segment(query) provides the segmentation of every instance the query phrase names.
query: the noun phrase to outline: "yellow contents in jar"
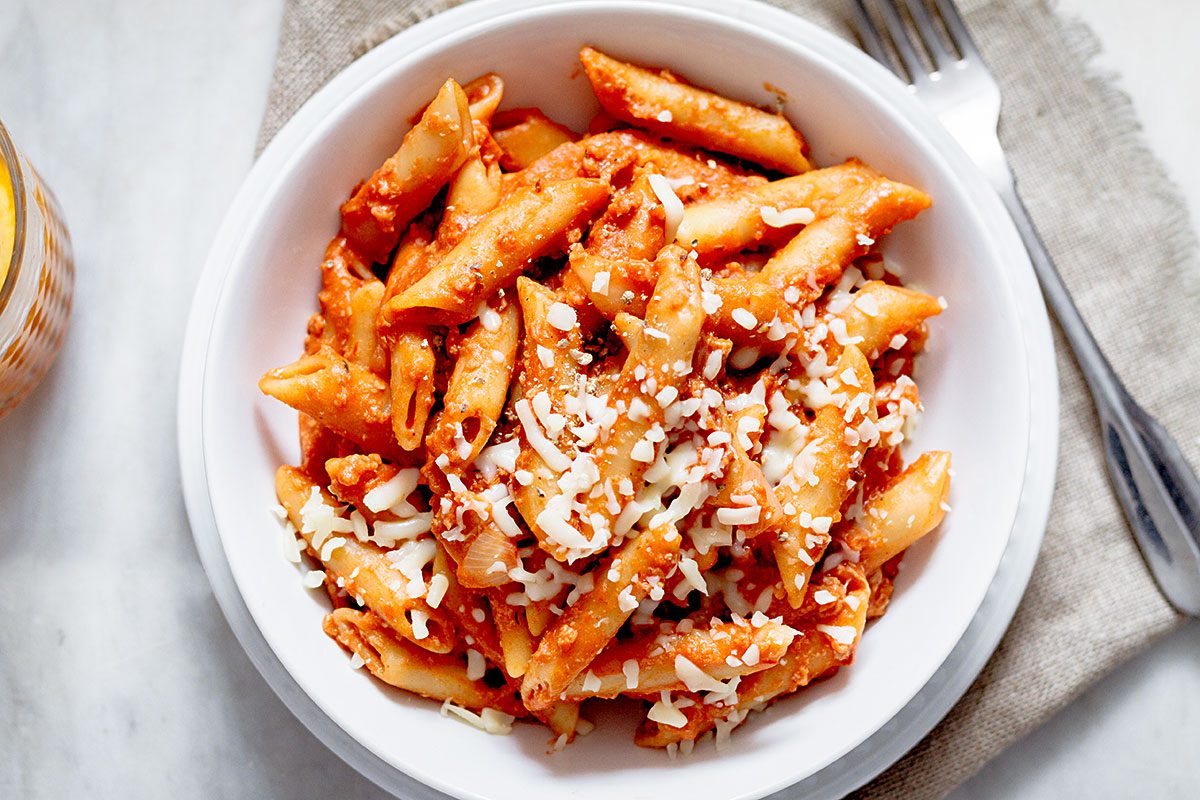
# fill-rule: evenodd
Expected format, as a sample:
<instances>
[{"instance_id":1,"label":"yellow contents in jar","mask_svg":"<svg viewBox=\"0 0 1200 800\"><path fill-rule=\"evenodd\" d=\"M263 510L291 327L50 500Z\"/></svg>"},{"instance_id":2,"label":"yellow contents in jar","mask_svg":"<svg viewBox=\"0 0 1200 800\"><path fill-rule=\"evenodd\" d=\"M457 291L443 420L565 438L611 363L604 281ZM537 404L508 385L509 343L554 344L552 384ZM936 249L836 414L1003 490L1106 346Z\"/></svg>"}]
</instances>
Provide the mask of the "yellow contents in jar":
<instances>
[{"instance_id":1,"label":"yellow contents in jar","mask_svg":"<svg viewBox=\"0 0 1200 800\"><path fill-rule=\"evenodd\" d=\"M10 264L15 238L15 211L13 187L9 173L5 165L0 162L0 287L3 286Z\"/></svg>"}]
</instances>

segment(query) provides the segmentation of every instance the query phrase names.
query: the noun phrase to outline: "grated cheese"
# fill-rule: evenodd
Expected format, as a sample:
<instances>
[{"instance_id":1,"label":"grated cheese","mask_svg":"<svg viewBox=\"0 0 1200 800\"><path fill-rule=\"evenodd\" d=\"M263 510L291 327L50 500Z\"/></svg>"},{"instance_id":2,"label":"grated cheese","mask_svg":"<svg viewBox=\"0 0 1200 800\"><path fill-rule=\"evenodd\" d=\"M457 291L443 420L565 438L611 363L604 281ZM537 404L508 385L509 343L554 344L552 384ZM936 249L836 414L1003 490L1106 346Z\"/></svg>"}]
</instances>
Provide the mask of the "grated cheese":
<instances>
[{"instance_id":1,"label":"grated cheese","mask_svg":"<svg viewBox=\"0 0 1200 800\"><path fill-rule=\"evenodd\" d=\"M417 640L422 640L429 637L429 633L428 625L429 619L429 615L421 609L413 609L410 613L410 619L412 628L413 638Z\"/></svg>"},{"instance_id":2,"label":"grated cheese","mask_svg":"<svg viewBox=\"0 0 1200 800\"><path fill-rule=\"evenodd\" d=\"M443 702L441 709L442 716L451 716L463 722L493 735L506 735L511 733L515 717L493 708L485 708L478 714L458 705L448 699Z\"/></svg>"},{"instance_id":3,"label":"grated cheese","mask_svg":"<svg viewBox=\"0 0 1200 800\"><path fill-rule=\"evenodd\" d=\"M647 715L647 719L670 727L679 728L686 726L688 720L685 714L673 703L669 692L661 692L661 699L653 705Z\"/></svg>"},{"instance_id":4,"label":"grated cheese","mask_svg":"<svg viewBox=\"0 0 1200 800\"><path fill-rule=\"evenodd\" d=\"M363 504L370 511L377 514L381 512L403 504L401 510L415 510L406 502L406 498L411 494L416 487L419 479L419 469L415 468L400 469L391 479L367 492L363 498ZM397 514L404 516L408 514Z\"/></svg>"},{"instance_id":5,"label":"grated cheese","mask_svg":"<svg viewBox=\"0 0 1200 800\"><path fill-rule=\"evenodd\" d=\"M552 442L546 437L535 416L529 400L523 398L515 403L515 410L529 444L538 454L550 469L560 473L570 468L571 460Z\"/></svg>"},{"instance_id":6,"label":"grated cheese","mask_svg":"<svg viewBox=\"0 0 1200 800\"><path fill-rule=\"evenodd\" d=\"M757 665L760 661L761 656L757 643L751 643L744 652L741 659L744 664L752 667Z\"/></svg>"},{"instance_id":7,"label":"grated cheese","mask_svg":"<svg viewBox=\"0 0 1200 800\"><path fill-rule=\"evenodd\" d=\"M640 670L638 662L633 659L628 659L622 663L622 671L625 678L626 688L631 690L638 688L640 677Z\"/></svg>"},{"instance_id":8,"label":"grated cheese","mask_svg":"<svg viewBox=\"0 0 1200 800\"><path fill-rule=\"evenodd\" d=\"M744 507L727 507L719 508L716 512L717 521L726 525L750 525L758 522L761 515L761 506L756 505Z\"/></svg>"},{"instance_id":9,"label":"grated cheese","mask_svg":"<svg viewBox=\"0 0 1200 800\"><path fill-rule=\"evenodd\" d=\"M466 677L470 680L477 681L483 679L486 672L486 664L484 656L478 651L473 648L468 648L466 652L467 664Z\"/></svg>"},{"instance_id":10,"label":"grated cheese","mask_svg":"<svg viewBox=\"0 0 1200 800\"><path fill-rule=\"evenodd\" d=\"M547 322L553 327L561 331L567 332L573 330L577 324L577 314L574 308L562 302L554 302L547 313Z\"/></svg>"},{"instance_id":11,"label":"grated cheese","mask_svg":"<svg viewBox=\"0 0 1200 800\"><path fill-rule=\"evenodd\" d=\"M432 576L430 580L426 595L426 601L429 606L434 609L439 608L449 587L449 582L445 575L439 573Z\"/></svg>"},{"instance_id":12,"label":"grated cheese","mask_svg":"<svg viewBox=\"0 0 1200 800\"><path fill-rule=\"evenodd\" d=\"M737 308L732 311L732 318L738 325L747 330L751 330L758 325L758 321L754 314L744 308Z\"/></svg>"},{"instance_id":13,"label":"grated cheese","mask_svg":"<svg viewBox=\"0 0 1200 800\"><path fill-rule=\"evenodd\" d=\"M768 227L781 228L799 224L810 224L815 218L815 214L811 209L802 207L781 210L768 206L763 206L759 209L761 219Z\"/></svg>"},{"instance_id":14,"label":"grated cheese","mask_svg":"<svg viewBox=\"0 0 1200 800\"><path fill-rule=\"evenodd\" d=\"M816 629L825 634L836 643L847 646L853 644L857 636L857 629L853 626L837 626L817 624Z\"/></svg>"},{"instance_id":15,"label":"grated cheese","mask_svg":"<svg viewBox=\"0 0 1200 800\"><path fill-rule=\"evenodd\" d=\"M662 175L656 173L648 175L648 180L653 191L663 206L666 219L665 228L665 241L670 242L674 241L684 213L684 207L682 202L675 193L669 180Z\"/></svg>"},{"instance_id":16,"label":"grated cheese","mask_svg":"<svg viewBox=\"0 0 1200 800\"><path fill-rule=\"evenodd\" d=\"M821 589L813 593L813 599L820 605L825 605L836 602L837 596L825 589Z\"/></svg>"}]
</instances>

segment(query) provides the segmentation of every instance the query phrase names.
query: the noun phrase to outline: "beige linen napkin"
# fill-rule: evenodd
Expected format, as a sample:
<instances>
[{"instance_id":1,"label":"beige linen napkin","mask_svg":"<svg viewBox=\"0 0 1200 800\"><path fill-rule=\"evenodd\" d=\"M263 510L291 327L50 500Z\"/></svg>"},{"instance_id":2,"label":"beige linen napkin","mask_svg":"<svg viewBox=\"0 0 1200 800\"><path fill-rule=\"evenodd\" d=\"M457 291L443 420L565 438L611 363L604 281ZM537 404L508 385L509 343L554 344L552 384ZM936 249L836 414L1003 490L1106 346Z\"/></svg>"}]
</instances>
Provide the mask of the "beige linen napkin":
<instances>
[{"instance_id":1,"label":"beige linen napkin","mask_svg":"<svg viewBox=\"0 0 1200 800\"><path fill-rule=\"evenodd\" d=\"M1200 311L1200 263L1183 204L1161 166L1144 147L1130 101L1087 64L1098 48L1089 29L1059 20L1043 0L962 0L968 22L1005 95L1003 137L1029 208L1100 344L1137 397L1175 435L1193 464L1200 463L1200 338L1178 334L1195 327ZM1020 736L1041 723L1099 677L1181 621L1157 591L1137 551L1105 475L1095 413L1075 363L1058 336L1062 424L1056 496L1045 541L1027 593L1002 644L974 685L942 723L904 759L858 793L857 797L920 800L942 796ZM313 92L358 56L388 36L458 2L440 0L289 0L283 23L274 80L260 140L261 147ZM847 37L848 0L781 0L778 4Z\"/></svg>"}]
</instances>

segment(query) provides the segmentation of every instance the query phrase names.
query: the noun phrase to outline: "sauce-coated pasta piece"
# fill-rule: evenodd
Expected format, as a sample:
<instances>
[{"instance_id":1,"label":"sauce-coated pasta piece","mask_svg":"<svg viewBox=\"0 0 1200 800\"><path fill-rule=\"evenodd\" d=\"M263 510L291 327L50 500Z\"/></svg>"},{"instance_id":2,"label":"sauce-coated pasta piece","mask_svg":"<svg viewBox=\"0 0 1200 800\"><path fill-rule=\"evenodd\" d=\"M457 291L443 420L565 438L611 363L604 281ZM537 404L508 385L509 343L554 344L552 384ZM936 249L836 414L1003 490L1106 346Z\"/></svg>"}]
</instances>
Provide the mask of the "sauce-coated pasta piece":
<instances>
[{"instance_id":1,"label":"sauce-coated pasta piece","mask_svg":"<svg viewBox=\"0 0 1200 800\"><path fill-rule=\"evenodd\" d=\"M769 168L793 174L806 171L812 166L806 156L807 146L802 137L785 118L689 85L669 73L655 72L616 60L589 47L580 50L580 59L597 98L606 111L616 118L663 136L750 160Z\"/></svg>"},{"instance_id":2,"label":"sauce-coated pasta piece","mask_svg":"<svg viewBox=\"0 0 1200 800\"><path fill-rule=\"evenodd\" d=\"M451 79L444 84L417 124L404 138L399 150L368 179L342 207L342 231L347 240L360 252L377 262L383 262L395 246L407 225L428 207L436 194L449 180L467 158L473 145L472 124L467 98L460 86Z\"/></svg>"},{"instance_id":3,"label":"sauce-coated pasta piece","mask_svg":"<svg viewBox=\"0 0 1200 800\"><path fill-rule=\"evenodd\" d=\"M608 185L598 180L574 179L516 192L470 230L460 243L416 283L389 301L381 313L381 322L386 326L416 319L447 324L458 324L470 318L482 302L496 291L511 285L533 260L563 247L598 210L608 195Z\"/></svg>"},{"instance_id":4,"label":"sauce-coated pasta piece","mask_svg":"<svg viewBox=\"0 0 1200 800\"><path fill-rule=\"evenodd\" d=\"M547 630L527 664L520 692L526 706L533 710L545 709L554 703L571 682L612 638L637 606L672 569L678 556L681 538L673 525L665 525L628 538L612 557L597 565L594 589L582 596Z\"/></svg>"}]
</instances>

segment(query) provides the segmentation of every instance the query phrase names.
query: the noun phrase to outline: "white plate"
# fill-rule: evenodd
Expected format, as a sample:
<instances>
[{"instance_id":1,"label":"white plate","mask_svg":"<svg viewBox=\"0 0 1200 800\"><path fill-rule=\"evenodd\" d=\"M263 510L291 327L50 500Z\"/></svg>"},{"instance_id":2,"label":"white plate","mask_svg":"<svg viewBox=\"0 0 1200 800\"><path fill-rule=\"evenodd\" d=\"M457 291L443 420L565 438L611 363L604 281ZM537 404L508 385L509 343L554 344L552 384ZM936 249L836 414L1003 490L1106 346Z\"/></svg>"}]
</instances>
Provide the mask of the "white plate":
<instances>
[{"instance_id":1,"label":"white plate","mask_svg":"<svg viewBox=\"0 0 1200 800\"><path fill-rule=\"evenodd\" d=\"M816 797L851 788L900 755L949 708L990 653L1023 590L1048 510L1057 432L1055 377L1046 315L1021 244L997 199L945 132L887 72L836 37L777 9L751 2L674 5L651 2L520 3L513 0L483 0L409 29L359 60L314 96L278 136L250 173L216 238L193 306L181 371L180 446L186 500L197 543L218 599L251 658L300 719L337 752L386 789L412 797L432 796L412 779L461 798L646 798L685 793L692 800L759 797L800 782ZM388 690L347 667L347 659L319 630L325 607L278 555L270 507L274 467L296 457L294 414L259 395L255 383L262 371L295 357L313 303L321 251L337 225L336 207L354 182L390 153L410 117L448 74L463 80L492 69L506 77L508 105L539 105L551 115L581 129L595 107L585 82L573 77L576 48L585 41L637 61L663 64L730 95L767 102L764 80L787 92L789 114L810 140L820 164L854 155L933 194L936 207L889 238L886 254L915 283L951 299L951 309L936 321L920 380L928 410L912 449L949 448L955 455L954 509L939 533L907 557L890 613L867 632L854 667L751 720L721 755L706 747L677 764L631 745L632 720L605 718L595 733L550 758L544 755L546 732L522 725L512 737L489 737L437 716L435 705Z\"/></svg>"}]
</instances>

